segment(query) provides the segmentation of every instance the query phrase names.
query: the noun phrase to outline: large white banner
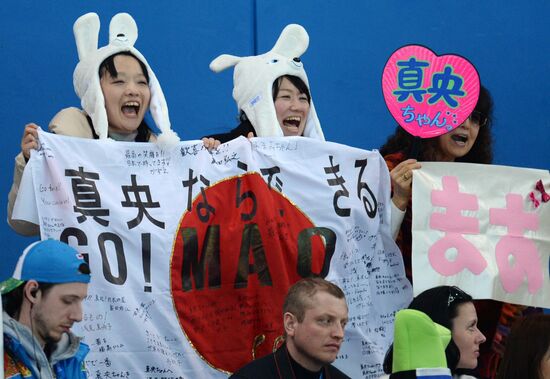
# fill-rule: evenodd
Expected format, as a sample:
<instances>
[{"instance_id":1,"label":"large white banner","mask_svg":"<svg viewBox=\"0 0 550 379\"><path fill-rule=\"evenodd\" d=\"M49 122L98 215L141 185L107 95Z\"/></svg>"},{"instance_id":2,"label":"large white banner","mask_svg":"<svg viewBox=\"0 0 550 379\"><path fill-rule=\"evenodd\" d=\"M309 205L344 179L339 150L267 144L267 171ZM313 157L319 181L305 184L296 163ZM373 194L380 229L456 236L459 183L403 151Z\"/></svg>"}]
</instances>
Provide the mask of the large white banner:
<instances>
[{"instance_id":1,"label":"large white banner","mask_svg":"<svg viewBox=\"0 0 550 379\"><path fill-rule=\"evenodd\" d=\"M415 295L428 288L441 284L457 285L476 298L489 298L519 304L550 308L550 196L547 192L550 188L550 175L548 171L504 166L457 163L422 163L422 169L415 171L413 177L413 257L414 289Z\"/></svg>"},{"instance_id":2,"label":"large white banner","mask_svg":"<svg viewBox=\"0 0 550 379\"><path fill-rule=\"evenodd\" d=\"M83 320L76 329L93 349L86 362L92 378L223 378L252 359L253 350L257 357L271 352L276 337L282 334L282 303L288 287L302 277L317 273L338 284L346 292L350 319L336 365L353 378L377 378L381 373L381 362L392 339L394 313L408 304L413 293L404 275L401 254L390 236L389 177L384 161L378 153L301 137L236 139L209 153L199 141L183 142L171 151L159 150L155 144L87 140L40 133L41 149L33 154L26 169L15 212L20 217L40 224L43 238L60 238L87 254L93 274Z\"/></svg>"}]
</instances>

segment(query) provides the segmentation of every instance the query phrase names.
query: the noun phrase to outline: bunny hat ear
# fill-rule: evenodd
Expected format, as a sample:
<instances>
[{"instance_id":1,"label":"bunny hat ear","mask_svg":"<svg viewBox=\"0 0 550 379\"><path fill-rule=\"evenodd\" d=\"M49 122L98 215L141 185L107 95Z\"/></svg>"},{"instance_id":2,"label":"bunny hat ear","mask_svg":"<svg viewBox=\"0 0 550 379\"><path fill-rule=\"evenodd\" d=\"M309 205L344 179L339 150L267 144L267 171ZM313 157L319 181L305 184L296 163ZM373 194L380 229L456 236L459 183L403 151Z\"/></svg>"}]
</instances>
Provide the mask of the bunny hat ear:
<instances>
[{"instance_id":1,"label":"bunny hat ear","mask_svg":"<svg viewBox=\"0 0 550 379\"><path fill-rule=\"evenodd\" d=\"M264 54L256 56L240 57L225 54L219 56L210 63L211 70L219 72L235 65L233 96L237 104L239 111L243 111L255 129L257 135L261 137L278 136L283 136L283 132L278 122L272 93L273 83L280 77L286 75L296 76L302 80L309 89L309 82L302 63L299 58L307 49L309 42L309 37L306 31L301 25L292 24L285 27L271 50ZM324 136L314 107L313 100L311 100L303 136L324 140Z\"/></svg>"},{"instance_id":2,"label":"bunny hat ear","mask_svg":"<svg viewBox=\"0 0 550 379\"><path fill-rule=\"evenodd\" d=\"M87 55L96 51L98 46L98 37L100 26L99 18L97 14L91 12L79 17L73 25L73 30L77 47L79 60L85 59Z\"/></svg>"},{"instance_id":3,"label":"bunny hat ear","mask_svg":"<svg viewBox=\"0 0 550 379\"><path fill-rule=\"evenodd\" d=\"M138 36L138 32L137 25L132 17L127 13L119 13L112 18L110 23L109 30L109 44L113 44L117 40L125 40L123 41L132 47L135 43Z\"/></svg>"},{"instance_id":4,"label":"bunny hat ear","mask_svg":"<svg viewBox=\"0 0 550 379\"><path fill-rule=\"evenodd\" d=\"M282 32L271 51L271 52L290 57L299 57L307 50L309 43L309 36L306 31L301 25L295 24L290 24L285 27Z\"/></svg>"},{"instance_id":5,"label":"bunny hat ear","mask_svg":"<svg viewBox=\"0 0 550 379\"><path fill-rule=\"evenodd\" d=\"M128 52L146 66L149 79L149 86L151 93L149 108L152 116L161 133L156 142L166 148L171 148L179 142L179 137L171 128L166 101L160 84L144 56L133 46L138 36L137 26L133 18L128 13L121 13L114 16L110 22L109 33L109 44L98 49L99 17L94 13L89 13L80 17L75 23L73 28L80 62L76 66L73 76L73 82L76 93L81 100L82 107L90 117L95 131L101 140L108 137L108 121L104 98L100 83L99 68L106 58L122 52Z\"/></svg>"},{"instance_id":6,"label":"bunny hat ear","mask_svg":"<svg viewBox=\"0 0 550 379\"><path fill-rule=\"evenodd\" d=\"M216 58L210 63L209 68L213 71L217 73L222 71L230 67L232 67L239 63L240 59L242 58L231 55L226 54L222 54Z\"/></svg>"}]
</instances>

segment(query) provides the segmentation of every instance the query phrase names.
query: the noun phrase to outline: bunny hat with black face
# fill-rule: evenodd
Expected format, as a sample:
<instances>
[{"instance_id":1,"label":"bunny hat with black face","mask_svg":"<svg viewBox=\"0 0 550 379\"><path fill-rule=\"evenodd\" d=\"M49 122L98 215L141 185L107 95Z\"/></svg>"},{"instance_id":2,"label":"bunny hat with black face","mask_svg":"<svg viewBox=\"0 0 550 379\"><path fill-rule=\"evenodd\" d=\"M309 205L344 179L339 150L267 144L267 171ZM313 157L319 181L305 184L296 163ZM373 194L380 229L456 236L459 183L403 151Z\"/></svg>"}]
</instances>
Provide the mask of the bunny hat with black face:
<instances>
[{"instance_id":1,"label":"bunny hat with black face","mask_svg":"<svg viewBox=\"0 0 550 379\"><path fill-rule=\"evenodd\" d=\"M161 133L157 139L157 143L167 146L172 146L179 141L178 136L171 128L166 101L160 85L154 73L141 53L133 46L138 36L137 26L133 18L128 13L120 13L112 17L109 28L109 44L98 49L98 37L100 26L99 17L94 13L87 13L77 19L73 27L78 52L79 60L73 75L73 82L76 93L81 100L81 105L87 114L91 117L94 129L100 139L108 138L108 121L104 98L100 83L99 72L99 67L105 59L119 52L128 52L132 54L146 66L148 72L151 97L149 108L152 116Z\"/></svg>"},{"instance_id":2,"label":"bunny hat with black face","mask_svg":"<svg viewBox=\"0 0 550 379\"><path fill-rule=\"evenodd\" d=\"M240 57L224 54L217 57L211 62L210 67L214 72L219 72L235 65L234 74L234 82L233 97L237 103L238 109L245 112L259 137L283 136L283 132L278 122L272 94L273 82L283 75L290 75L298 77L310 88L307 76L299 57L306 51L309 43L309 37L306 31L301 25L291 24L285 27L274 46L269 52L258 56ZM312 99L303 135L307 137L325 140L314 106Z\"/></svg>"}]
</instances>

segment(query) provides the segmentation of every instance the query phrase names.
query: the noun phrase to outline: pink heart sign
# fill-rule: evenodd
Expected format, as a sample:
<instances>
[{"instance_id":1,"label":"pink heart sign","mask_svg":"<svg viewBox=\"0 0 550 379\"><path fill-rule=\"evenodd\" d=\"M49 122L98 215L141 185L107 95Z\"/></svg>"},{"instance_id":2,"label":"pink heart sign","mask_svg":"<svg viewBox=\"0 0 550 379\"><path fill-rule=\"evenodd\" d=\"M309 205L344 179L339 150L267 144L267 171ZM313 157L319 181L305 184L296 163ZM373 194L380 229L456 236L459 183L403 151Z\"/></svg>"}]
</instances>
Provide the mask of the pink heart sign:
<instances>
[{"instance_id":1,"label":"pink heart sign","mask_svg":"<svg viewBox=\"0 0 550 379\"><path fill-rule=\"evenodd\" d=\"M466 120L474 109L478 99L480 83L477 71L473 65L466 59L457 55L446 55L438 56L429 49L418 45L407 45L394 52L386 63L383 73L382 84L385 102L392 115L402 128L411 134L423 138L430 138L444 134L456 128Z\"/></svg>"}]
</instances>

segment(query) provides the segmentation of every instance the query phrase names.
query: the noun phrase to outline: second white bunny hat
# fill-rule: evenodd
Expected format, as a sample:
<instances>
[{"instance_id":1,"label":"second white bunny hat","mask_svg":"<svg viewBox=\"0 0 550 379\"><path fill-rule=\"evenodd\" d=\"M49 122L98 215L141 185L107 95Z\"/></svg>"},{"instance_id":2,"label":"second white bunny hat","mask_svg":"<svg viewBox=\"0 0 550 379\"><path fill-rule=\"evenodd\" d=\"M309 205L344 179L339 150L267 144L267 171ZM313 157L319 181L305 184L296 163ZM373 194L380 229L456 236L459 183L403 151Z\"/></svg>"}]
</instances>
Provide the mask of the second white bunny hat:
<instances>
[{"instance_id":1,"label":"second white bunny hat","mask_svg":"<svg viewBox=\"0 0 550 379\"><path fill-rule=\"evenodd\" d=\"M100 25L99 16L95 13L87 13L76 20L73 27L78 52L79 60L73 74L73 83L76 93L81 100L82 107L91 118L95 132L101 140L108 137L108 122L104 98L101 88L98 70L102 62L111 55L126 51L130 52L146 66L149 77L149 85L151 93L150 110L152 116L161 133L156 140L160 144L172 145L180 140L177 135L171 128L167 104L160 84L144 56L133 46L138 36L137 26L133 18L128 13L120 13L112 17L109 28L109 44L98 49L98 37Z\"/></svg>"},{"instance_id":2,"label":"second white bunny hat","mask_svg":"<svg viewBox=\"0 0 550 379\"><path fill-rule=\"evenodd\" d=\"M309 37L306 31L301 25L291 24L284 28L273 48L267 53L256 56L240 57L224 54L217 57L209 64L212 71L219 72L235 65L234 74L234 82L233 97L237 103L238 109L244 111L254 128L258 136L262 137L275 136L284 136L276 116L276 112L272 96L272 85L277 78L284 75L291 75L299 77L310 88L307 76L302 63L298 58L306 51L309 43ZM312 98L303 136L324 140L324 136L315 109Z\"/></svg>"}]
</instances>

